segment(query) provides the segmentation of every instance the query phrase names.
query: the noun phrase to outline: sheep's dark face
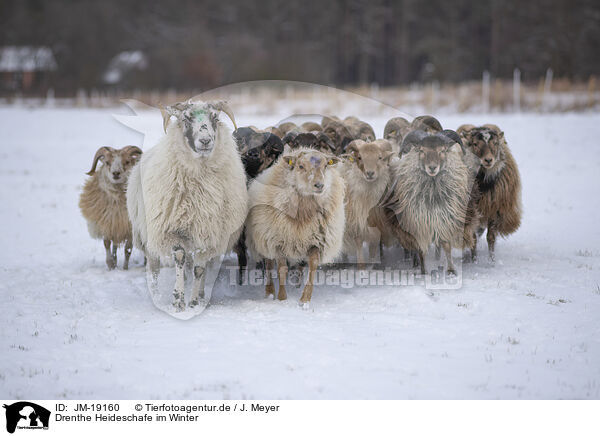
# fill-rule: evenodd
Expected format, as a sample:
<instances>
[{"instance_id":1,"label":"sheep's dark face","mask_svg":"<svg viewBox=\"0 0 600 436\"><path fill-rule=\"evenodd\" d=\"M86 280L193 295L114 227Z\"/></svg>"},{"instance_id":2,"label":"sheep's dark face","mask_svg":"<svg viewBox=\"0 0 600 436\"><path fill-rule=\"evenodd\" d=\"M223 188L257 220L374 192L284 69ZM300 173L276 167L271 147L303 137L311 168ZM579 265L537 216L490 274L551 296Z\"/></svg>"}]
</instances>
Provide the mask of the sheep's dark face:
<instances>
[{"instance_id":1,"label":"sheep's dark face","mask_svg":"<svg viewBox=\"0 0 600 436\"><path fill-rule=\"evenodd\" d=\"M479 158L483 167L487 169L493 168L499 158L500 149L502 138L496 131L485 127L483 128L475 128L468 132L467 137L468 148Z\"/></svg>"},{"instance_id":2,"label":"sheep's dark face","mask_svg":"<svg viewBox=\"0 0 600 436\"><path fill-rule=\"evenodd\" d=\"M282 158L285 164L288 165L291 172L293 183L299 193L304 196L321 195L327 191L331 184L332 174L330 169L336 165L339 161L337 157L316 151L304 151L288 155L284 155Z\"/></svg>"},{"instance_id":3,"label":"sheep's dark face","mask_svg":"<svg viewBox=\"0 0 600 436\"><path fill-rule=\"evenodd\" d=\"M427 175L434 177L441 171L444 169L448 150L447 146L443 145L439 145L435 146L420 146L418 150L419 152L419 161L421 169L426 172Z\"/></svg>"}]
</instances>

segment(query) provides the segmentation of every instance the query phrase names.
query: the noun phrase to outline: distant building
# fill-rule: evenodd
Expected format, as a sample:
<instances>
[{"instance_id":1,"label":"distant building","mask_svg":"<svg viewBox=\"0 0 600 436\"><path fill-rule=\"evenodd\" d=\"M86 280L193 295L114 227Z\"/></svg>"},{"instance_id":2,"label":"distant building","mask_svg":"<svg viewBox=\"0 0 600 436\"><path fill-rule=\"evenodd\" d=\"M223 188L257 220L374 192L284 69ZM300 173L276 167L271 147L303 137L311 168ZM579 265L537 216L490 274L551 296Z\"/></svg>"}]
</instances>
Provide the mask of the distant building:
<instances>
[{"instance_id":1,"label":"distant building","mask_svg":"<svg viewBox=\"0 0 600 436\"><path fill-rule=\"evenodd\" d=\"M7 46L0 48L0 87L5 90L10 91L21 91L26 92L41 91L45 91L48 86L48 76L58 68L52 50L47 47L15 46Z\"/></svg>"},{"instance_id":2,"label":"distant building","mask_svg":"<svg viewBox=\"0 0 600 436\"><path fill-rule=\"evenodd\" d=\"M143 52L138 50L133 51L125 51L118 54L112 58L103 76L104 82L108 84L113 85L121 83L130 72L145 70L148 66L148 62L147 58Z\"/></svg>"}]
</instances>

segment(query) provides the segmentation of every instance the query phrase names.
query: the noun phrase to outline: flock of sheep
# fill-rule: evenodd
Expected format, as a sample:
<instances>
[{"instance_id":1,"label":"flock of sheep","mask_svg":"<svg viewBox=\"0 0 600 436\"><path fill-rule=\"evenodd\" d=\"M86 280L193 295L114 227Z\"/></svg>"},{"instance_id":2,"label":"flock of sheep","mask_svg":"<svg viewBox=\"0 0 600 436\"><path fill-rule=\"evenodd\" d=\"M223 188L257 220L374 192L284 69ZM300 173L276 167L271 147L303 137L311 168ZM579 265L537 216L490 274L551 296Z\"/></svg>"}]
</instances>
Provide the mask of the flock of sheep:
<instances>
[{"instance_id":1,"label":"flock of sheep","mask_svg":"<svg viewBox=\"0 0 600 436\"><path fill-rule=\"evenodd\" d=\"M413 265L426 272L424 256L432 245L446 253L448 274L456 274L451 253L453 248L468 249L474 261L478 237L486 230L489 254L493 260L496 235L507 236L518 229L521 217L520 176L501 129L494 125L461 125L456 131L444 129L433 116L419 116L411 122L399 117L389 120L379 140L370 124L355 118L322 117L322 123L286 123L261 130L253 126L237 128L231 108L224 101L208 102L192 99L162 108L165 136L146 153L131 145L119 150L103 146L97 151L80 199L80 207L92 237L104 240L107 268L115 269L117 246L125 244L125 270L134 244L146 255L148 279L152 290L157 291L161 257L172 259L175 265L174 304L176 311L185 311L185 275L193 277L189 307L197 306L204 293L206 263L234 249L238 256L240 280L247 267L247 251L256 260L265 262L267 296L276 296L272 273L276 266L279 280L278 299L287 299L285 285L289 267L308 267L308 276L300 301L307 308L311 298L317 266L356 255L359 268L364 266L363 248L366 243L370 260L384 253L386 247L401 245L413 258ZM234 133L218 119L221 112L229 116L235 127Z\"/></svg>"}]
</instances>

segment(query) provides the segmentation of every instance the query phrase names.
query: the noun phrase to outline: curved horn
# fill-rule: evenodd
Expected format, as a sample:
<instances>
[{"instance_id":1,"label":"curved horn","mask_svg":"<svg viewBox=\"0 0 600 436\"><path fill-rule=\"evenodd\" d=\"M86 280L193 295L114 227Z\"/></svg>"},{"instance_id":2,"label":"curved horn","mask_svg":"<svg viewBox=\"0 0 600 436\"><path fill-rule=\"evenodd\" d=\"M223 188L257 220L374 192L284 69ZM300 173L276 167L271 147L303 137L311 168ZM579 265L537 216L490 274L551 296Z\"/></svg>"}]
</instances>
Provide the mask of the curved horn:
<instances>
[{"instance_id":1,"label":"curved horn","mask_svg":"<svg viewBox=\"0 0 600 436\"><path fill-rule=\"evenodd\" d=\"M413 146L418 144L422 141L424 137L429 136L426 132L422 130L416 130L407 134L402 142L400 149L402 155L410 151Z\"/></svg>"},{"instance_id":2,"label":"curved horn","mask_svg":"<svg viewBox=\"0 0 600 436\"><path fill-rule=\"evenodd\" d=\"M365 141L358 139L359 140L354 140L352 141L345 147L344 152L346 153L350 153L354 152L358 153L359 151L358 146L363 144L366 142Z\"/></svg>"},{"instance_id":3,"label":"curved horn","mask_svg":"<svg viewBox=\"0 0 600 436\"><path fill-rule=\"evenodd\" d=\"M141 154L143 153L141 149L139 147L135 146L126 146L121 149L121 153L122 152L131 157L132 156L136 154L142 155Z\"/></svg>"},{"instance_id":4,"label":"curved horn","mask_svg":"<svg viewBox=\"0 0 600 436\"><path fill-rule=\"evenodd\" d=\"M165 107L160 103L158 103L158 106L160 110L161 114L163 118L163 129L166 134L166 129L168 125L168 123L170 119L170 115L166 107Z\"/></svg>"},{"instance_id":5,"label":"curved horn","mask_svg":"<svg viewBox=\"0 0 600 436\"><path fill-rule=\"evenodd\" d=\"M447 138L456 143L458 143L461 148L463 155L467 152L464 145L458 133L454 131L449 129L446 129L441 132L440 133Z\"/></svg>"},{"instance_id":6,"label":"curved horn","mask_svg":"<svg viewBox=\"0 0 600 436\"><path fill-rule=\"evenodd\" d=\"M233 112L227 101L222 100L214 102L210 102L211 106L218 110L219 110L225 113L231 120L233 124L235 129L237 129L237 127L233 113Z\"/></svg>"},{"instance_id":7,"label":"curved horn","mask_svg":"<svg viewBox=\"0 0 600 436\"><path fill-rule=\"evenodd\" d=\"M98 149L95 154L91 170L85 174L92 176L95 172L96 168L99 158L105 158L107 154L109 154L115 151L116 150L111 147L106 147L106 146Z\"/></svg>"}]
</instances>

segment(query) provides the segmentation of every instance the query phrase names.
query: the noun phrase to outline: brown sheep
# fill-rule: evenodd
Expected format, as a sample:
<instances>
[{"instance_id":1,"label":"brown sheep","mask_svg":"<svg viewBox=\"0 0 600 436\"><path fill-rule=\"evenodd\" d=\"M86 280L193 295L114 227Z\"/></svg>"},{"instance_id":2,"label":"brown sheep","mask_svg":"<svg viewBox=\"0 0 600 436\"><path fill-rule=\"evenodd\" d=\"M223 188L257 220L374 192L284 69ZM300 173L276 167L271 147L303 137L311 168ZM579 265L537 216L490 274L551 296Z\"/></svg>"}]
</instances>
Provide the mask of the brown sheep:
<instances>
[{"instance_id":1,"label":"brown sheep","mask_svg":"<svg viewBox=\"0 0 600 436\"><path fill-rule=\"evenodd\" d=\"M481 226L479 230L480 236L487 227L487 240L490 259L494 260L494 253L496 237L498 235L505 237L515 232L520 226L522 213L521 196L521 182L518 168L504 137L504 132L497 126L490 123L480 127L475 127L471 125L463 125L457 130L462 137L466 147L480 159L481 167L476 176L476 180L480 193L477 209L481 216Z\"/></svg>"},{"instance_id":2,"label":"brown sheep","mask_svg":"<svg viewBox=\"0 0 600 436\"><path fill-rule=\"evenodd\" d=\"M91 170L85 174L92 176L85 182L79 202L81 212L88 224L88 230L92 238L103 240L106 253L106 263L109 269L117 268L117 249L120 244L125 244L123 269L127 270L130 256L132 251L132 230L126 204L126 192L127 182L131 168L136 164L143 151L135 146L127 146L119 150L109 147L102 147L98 149L94 157ZM96 167L99 161L104 165L96 173Z\"/></svg>"}]
</instances>

